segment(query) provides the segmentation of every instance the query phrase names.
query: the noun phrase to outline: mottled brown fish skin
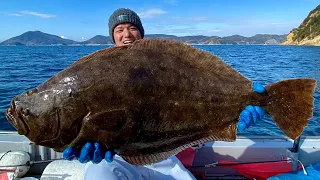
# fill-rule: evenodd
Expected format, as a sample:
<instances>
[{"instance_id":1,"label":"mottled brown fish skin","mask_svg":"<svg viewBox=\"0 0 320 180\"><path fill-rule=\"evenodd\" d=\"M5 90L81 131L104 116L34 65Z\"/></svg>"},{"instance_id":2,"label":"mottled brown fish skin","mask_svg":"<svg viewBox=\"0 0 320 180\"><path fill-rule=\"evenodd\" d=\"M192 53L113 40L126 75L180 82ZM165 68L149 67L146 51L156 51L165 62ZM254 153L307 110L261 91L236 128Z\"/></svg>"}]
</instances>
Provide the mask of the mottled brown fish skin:
<instances>
[{"instance_id":1,"label":"mottled brown fish skin","mask_svg":"<svg viewBox=\"0 0 320 180\"><path fill-rule=\"evenodd\" d=\"M132 45L105 49L82 58L35 89L20 95L13 99L11 107L7 114L8 119L18 130L20 134L26 135L29 139L37 144L53 148L59 152L70 146L78 147L89 141L98 141L106 148L112 148L129 162L133 164L146 164L165 159L181 150L194 144L215 140L232 141L236 139L236 127L240 112L249 104L265 107L280 128L290 137L294 139L299 136L307 124L307 120L312 117L313 99L312 95L315 87L315 79L306 79L288 80L266 86L267 93L257 94L252 91L252 82L214 55L174 41L145 39L136 42ZM302 115L297 119L295 115L302 110ZM295 122L283 116L295 118ZM292 104L288 109L287 100ZM297 98L303 102L297 104ZM286 95L286 91L294 93Z\"/></svg>"}]
</instances>

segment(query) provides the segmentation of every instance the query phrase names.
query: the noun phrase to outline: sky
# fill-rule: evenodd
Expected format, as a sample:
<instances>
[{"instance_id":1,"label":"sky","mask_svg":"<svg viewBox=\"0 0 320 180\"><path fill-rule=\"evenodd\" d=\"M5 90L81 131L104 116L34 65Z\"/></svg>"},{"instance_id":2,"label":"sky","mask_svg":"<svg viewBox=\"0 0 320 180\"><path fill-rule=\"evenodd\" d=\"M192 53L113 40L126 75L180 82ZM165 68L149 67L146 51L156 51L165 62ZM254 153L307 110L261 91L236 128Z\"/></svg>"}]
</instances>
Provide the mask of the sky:
<instances>
[{"instance_id":1,"label":"sky","mask_svg":"<svg viewBox=\"0 0 320 180\"><path fill-rule=\"evenodd\" d=\"M218 36L222 37L234 35L240 35L248 37L258 34L276 34L278 35L287 34L294 28L298 27L308 15L310 11L316 8L320 4L320 0L210 0L49 0L0 0L0 42L22 34L28 31L40 31L76 41L82 41L87 40L97 35L109 36L108 25L108 20L113 11L119 8L129 8L135 11L140 17L145 30L145 34L164 34L180 36L202 35L209 36Z\"/></svg>"}]
</instances>

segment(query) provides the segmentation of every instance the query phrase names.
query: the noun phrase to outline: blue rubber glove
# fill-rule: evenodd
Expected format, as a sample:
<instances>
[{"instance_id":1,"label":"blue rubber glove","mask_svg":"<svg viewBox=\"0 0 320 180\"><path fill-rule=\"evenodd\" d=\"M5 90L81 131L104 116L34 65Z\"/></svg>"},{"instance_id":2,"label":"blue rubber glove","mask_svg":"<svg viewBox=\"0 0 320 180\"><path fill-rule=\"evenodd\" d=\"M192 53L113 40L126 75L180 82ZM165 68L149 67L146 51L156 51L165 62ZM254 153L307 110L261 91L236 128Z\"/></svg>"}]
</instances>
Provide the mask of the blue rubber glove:
<instances>
[{"instance_id":1,"label":"blue rubber glove","mask_svg":"<svg viewBox=\"0 0 320 180\"><path fill-rule=\"evenodd\" d=\"M114 151L108 151L104 153L103 152L100 143L96 142L93 144L89 142L87 142L82 148L80 152L80 154L76 148L70 147L66 148L63 152L63 158L69 160L77 159L82 163L86 163L90 161L91 161L96 164L101 162L103 158L103 154L105 155L104 159L108 162L112 162L115 154Z\"/></svg>"},{"instance_id":2,"label":"blue rubber glove","mask_svg":"<svg viewBox=\"0 0 320 180\"><path fill-rule=\"evenodd\" d=\"M254 106L248 105L240 114L240 119L238 125L238 132L243 132L245 129L254 124L258 121L263 118L266 112L264 109L259 106ZM252 89L257 93L264 93L265 91L264 87L261 84L257 83L253 83Z\"/></svg>"}]
</instances>

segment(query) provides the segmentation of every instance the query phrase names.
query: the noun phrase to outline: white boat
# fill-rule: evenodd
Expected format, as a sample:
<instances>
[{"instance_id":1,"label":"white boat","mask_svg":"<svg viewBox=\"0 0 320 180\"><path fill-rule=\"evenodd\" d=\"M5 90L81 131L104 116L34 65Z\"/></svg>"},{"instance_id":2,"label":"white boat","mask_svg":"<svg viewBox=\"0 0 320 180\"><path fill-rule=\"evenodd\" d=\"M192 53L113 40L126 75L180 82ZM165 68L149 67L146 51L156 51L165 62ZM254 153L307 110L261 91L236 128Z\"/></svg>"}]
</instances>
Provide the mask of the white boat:
<instances>
[{"instance_id":1,"label":"white boat","mask_svg":"<svg viewBox=\"0 0 320 180\"><path fill-rule=\"evenodd\" d=\"M239 172L239 171L217 163L223 161L236 162L242 164L280 162L285 160L292 163L292 170L296 170L298 166L302 164L306 166L320 162L320 137L316 136L310 137L301 137L300 141L297 147L297 152L291 149L295 145L294 141L286 137L254 136L239 136L235 142L225 142L221 141L209 142L196 148L192 165L187 167L199 179L203 178L210 179L248 179ZM28 140L25 136L18 135L17 132L4 131L0 131L0 171L12 171L5 173L10 177L26 179L82 179L85 164L82 164L77 161L71 161L63 160L61 153L56 152L49 148L36 145ZM3 178L0 173L0 180ZM201 178L198 174L202 174Z\"/></svg>"}]
</instances>

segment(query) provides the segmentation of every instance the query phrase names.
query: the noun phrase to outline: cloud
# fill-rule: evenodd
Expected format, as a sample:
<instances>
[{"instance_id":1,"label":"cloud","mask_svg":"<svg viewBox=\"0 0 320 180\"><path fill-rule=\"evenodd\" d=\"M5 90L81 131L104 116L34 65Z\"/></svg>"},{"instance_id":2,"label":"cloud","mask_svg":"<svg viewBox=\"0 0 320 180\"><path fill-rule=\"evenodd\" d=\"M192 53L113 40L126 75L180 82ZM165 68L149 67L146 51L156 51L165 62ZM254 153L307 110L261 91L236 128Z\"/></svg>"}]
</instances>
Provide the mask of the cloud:
<instances>
[{"instance_id":1,"label":"cloud","mask_svg":"<svg viewBox=\"0 0 320 180\"><path fill-rule=\"evenodd\" d=\"M81 40L86 40L88 38L82 37L81 36Z\"/></svg>"},{"instance_id":2,"label":"cloud","mask_svg":"<svg viewBox=\"0 0 320 180\"><path fill-rule=\"evenodd\" d=\"M23 16L23 15L15 13L12 13L7 15L11 16Z\"/></svg>"},{"instance_id":3,"label":"cloud","mask_svg":"<svg viewBox=\"0 0 320 180\"><path fill-rule=\"evenodd\" d=\"M154 9L150 9L146 11L139 13L139 16L142 18L152 18L159 15L166 14L167 12L161 9L155 8Z\"/></svg>"},{"instance_id":4,"label":"cloud","mask_svg":"<svg viewBox=\"0 0 320 180\"><path fill-rule=\"evenodd\" d=\"M36 12L32 11L21 11L20 13L24 15L29 15L36 16L42 18L51 18L56 17L56 15L46 14Z\"/></svg>"},{"instance_id":5,"label":"cloud","mask_svg":"<svg viewBox=\"0 0 320 180\"><path fill-rule=\"evenodd\" d=\"M64 36L59 36L63 39L66 39L66 37Z\"/></svg>"}]
</instances>

